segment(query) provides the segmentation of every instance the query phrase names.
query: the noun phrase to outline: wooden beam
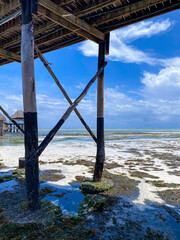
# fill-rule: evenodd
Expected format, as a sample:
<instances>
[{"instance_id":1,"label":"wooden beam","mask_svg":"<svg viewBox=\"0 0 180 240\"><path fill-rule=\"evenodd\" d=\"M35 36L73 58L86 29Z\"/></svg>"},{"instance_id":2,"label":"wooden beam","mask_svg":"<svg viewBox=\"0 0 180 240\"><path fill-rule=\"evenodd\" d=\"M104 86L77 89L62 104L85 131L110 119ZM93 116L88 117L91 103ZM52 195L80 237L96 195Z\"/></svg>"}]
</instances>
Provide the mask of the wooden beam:
<instances>
[{"instance_id":1,"label":"wooden beam","mask_svg":"<svg viewBox=\"0 0 180 240\"><path fill-rule=\"evenodd\" d=\"M71 31L66 29L67 30L62 31L60 30L59 32L53 33L49 35L47 36L49 37L43 36L39 39L35 40L37 45L38 45L44 42L45 43L47 44L49 42L57 39L61 37L66 36L69 34L67 33L71 34ZM18 43L20 43L21 37L22 36L19 36L9 42L6 43L2 45L0 45L4 48L14 45ZM36 26L34 30L35 34L39 34L41 31L41 26L38 27L37 28ZM79 17L80 15L81 17L81 10L77 10L79 11L73 11L73 15L74 14ZM107 6L105 5L108 4L109 1L108 0L104 2L104 5L102 5L102 1L100 0L99 4L103 6ZM88 5L87 11L90 13L93 9L92 7ZM46 29L44 30L48 29L48 22L46 26L42 26L42 27ZM125 23L121 24L119 24L120 28L121 26L125 26ZM64 5L61 3L65 1L63 1L58 4L60 5ZM109 31L108 29L104 31L106 32ZM129 6L126 6L125 8L127 7L129 10ZM52 24L49 24L49 28L50 26ZM113 1L111 2L116 2L114 1ZM117 27L113 28L116 29L116 28ZM47 29L46 27L47 25ZM94 6L94 3L93 4ZM6 30L7 32L7 29Z\"/></svg>"},{"instance_id":2,"label":"wooden beam","mask_svg":"<svg viewBox=\"0 0 180 240\"><path fill-rule=\"evenodd\" d=\"M103 62L105 63L100 67L95 75L89 82L86 86L85 88L79 96L70 106L66 111L58 122L53 129L52 129L41 143L38 148L37 151L35 151L29 159L28 162L29 165L33 165L36 163L37 159L42 153L54 137L55 135L64 123L68 118L72 112L77 106L84 97L85 97L89 90L92 85L101 74L107 64L107 62Z\"/></svg>"},{"instance_id":3,"label":"wooden beam","mask_svg":"<svg viewBox=\"0 0 180 240\"><path fill-rule=\"evenodd\" d=\"M71 13L58 6L49 0L39 0L39 5L43 7L48 10L48 15L51 15L56 14L62 22L61 25L73 31L81 29L82 33L86 32L89 39L89 35L91 35L96 38L100 40L105 40L105 38L104 34L95 28L91 26L82 20L75 16ZM42 7L41 10L39 7L39 12L45 15L46 16L45 12L46 11L40 12L42 11ZM77 28L74 28L74 26L77 26ZM50 17L51 16L47 16L49 19ZM81 32L78 33L81 35ZM49 13L52 12L52 14ZM64 21L61 20L63 19ZM72 25L72 29L71 27Z\"/></svg>"},{"instance_id":4,"label":"wooden beam","mask_svg":"<svg viewBox=\"0 0 180 240\"><path fill-rule=\"evenodd\" d=\"M62 1L56 0L55 3L59 6L67 5L68 4L74 2L74 0L60 0Z\"/></svg>"},{"instance_id":5,"label":"wooden beam","mask_svg":"<svg viewBox=\"0 0 180 240\"><path fill-rule=\"evenodd\" d=\"M24 113L25 135L25 152L26 168L25 166L26 174L26 188L28 207L30 210L34 210L39 209L41 205L40 201L39 180L39 173L38 158L35 159L36 163L31 167L27 162L30 156L37 150L38 146L38 131L37 118L36 95L35 87L34 64L34 43L33 28L31 8L31 0L21 0L22 8L22 29L21 54L22 64L21 62L22 69L23 97Z\"/></svg>"},{"instance_id":6,"label":"wooden beam","mask_svg":"<svg viewBox=\"0 0 180 240\"><path fill-rule=\"evenodd\" d=\"M127 4L129 5L122 7L117 8L119 9L114 9L114 12L113 10L109 13L106 14L102 16L99 16L94 23L93 26L95 25L99 25L107 22L112 21L115 19L125 15L128 15L134 12L139 11L141 10L149 7L162 2L162 0L143 0L135 3Z\"/></svg>"},{"instance_id":7,"label":"wooden beam","mask_svg":"<svg viewBox=\"0 0 180 240\"><path fill-rule=\"evenodd\" d=\"M7 13L9 13L19 7L20 7L20 1L18 0L12 0L7 4L6 4L0 8L0 18L2 18L7 15L9 14Z\"/></svg>"},{"instance_id":8,"label":"wooden beam","mask_svg":"<svg viewBox=\"0 0 180 240\"><path fill-rule=\"evenodd\" d=\"M95 36L90 33L85 31L85 30L79 28L75 25L67 21L63 18L56 14L41 6L40 5L38 9L41 13L41 14L45 16L45 17L58 24L73 32L78 33L76 34L80 35L97 43L99 42L99 39L95 37Z\"/></svg>"},{"instance_id":9,"label":"wooden beam","mask_svg":"<svg viewBox=\"0 0 180 240\"><path fill-rule=\"evenodd\" d=\"M119 3L119 1L117 0L99 0L97 3L97 1L90 3L85 7L82 7L80 10L78 9L74 11L73 10L73 14L76 16L77 15L80 17L87 15L95 11L97 11L101 9L106 7L115 3Z\"/></svg>"},{"instance_id":10,"label":"wooden beam","mask_svg":"<svg viewBox=\"0 0 180 240\"><path fill-rule=\"evenodd\" d=\"M102 71L98 78L97 91L97 151L95 167L93 179L94 182L100 182L102 178L102 174L104 165L105 157L104 137L104 71ZM104 64L105 60L105 42L101 42L99 45L98 65L98 69Z\"/></svg>"},{"instance_id":11,"label":"wooden beam","mask_svg":"<svg viewBox=\"0 0 180 240\"><path fill-rule=\"evenodd\" d=\"M106 33L105 38L105 54L108 55L109 55L110 47L110 33Z\"/></svg>"},{"instance_id":12,"label":"wooden beam","mask_svg":"<svg viewBox=\"0 0 180 240\"><path fill-rule=\"evenodd\" d=\"M100 29L104 32L109 32L125 27L133 24L142 21L153 18L157 16L164 15L162 14L168 13L172 11L179 10L180 6L180 5L179 1L178 3L171 5L166 6L166 8L165 9L162 5L162 8L157 10L158 11L153 11L148 13L144 15L140 15L135 18L131 18L131 16L128 17L128 20L124 21L122 21L118 23L113 26L104 26Z\"/></svg>"},{"instance_id":13,"label":"wooden beam","mask_svg":"<svg viewBox=\"0 0 180 240\"><path fill-rule=\"evenodd\" d=\"M16 19L12 19L11 21L4 23L6 24L1 25L0 30L0 37L19 27L20 25L20 21Z\"/></svg>"},{"instance_id":14,"label":"wooden beam","mask_svg":"<svg viewBox=\"0 0 180 240\"><path fill-rule=\"evenodd\" d=\"M67 101L68 101L71 106L73 102L71 100L63 87L60 83L56 76L45 59L38 48L38 47L35 46L36 52L38 56L46 68L53 78L56 84L59 88L65 97ZM77 109L75 108L74 110L76 114L88 132L95 142L97 142L97 140L95 136L89 127L86 123L81 115Z\"/></svg>"},{"instance_id":15,"label":"wooden beam","mask_svg":"<svg viewBox=\"0 0 180 240\"><path fill-rule=\"evenodd\" d=\"M53 22L48 22L44 23L35 27L34 28L34 34L38 35L39 34L41 33L42 34L48 30L48 29L56 26L57 25ZM20 44L21 40L21 35L20 35L16 37L12 40L2 45L0 45L1 46L4 48L6 48L13 45L18 44Z\"/></svg>"},{"instance_id":16,"label":"wooden beam","mask_svg":"<svg viewBox=\"0 0 180 240\"><path fill-rule=\"evenodd\" d=\"M3 49L0 49L0 56L1 56L6 59L15 61L20 63L21 61L21 57L17 54L11 52Z\"/></svg>"},{"instance_id":17,"label":"wooden beam","mask_svg":"<svg viewBox=\"0 0 180 240\"><path fill-rule=\"evenodd\" d=\"M165 2L164 8L160 1L160 3L157 10L157 11L153 8L148 14L147 11L147 7L146 10L146 15L142 16L138 14L142 11L140 9L139 13L135 7L133 11L134 13L134 11L138 13L137 17L138 18L133 18L123 22L122 21L113 26L107 27L109 26L103 25L101 24L104 22L99 22L98 26L94 25L97 27L103 32L108 32L116 29L122 27L132 24L136 22L150 18L176 9L179 8L180 4L178 2L175 6L174 2L172 5L170 2ZM35 39L37 45L39 46L44 43L44 44L48 44L52 41L63 38L63 36L67 36L72 34L71 31L72 30L64 29L66 31L59 31L54 33L50 33L46 36L40 36L37 40ZM12 39L8 42L4 43L6 44L1 43L0 48L6 48L18 44L18 46L14 46L13 51L18 52L19 52L20 40L20 34L19 36ZM123 10L122 14L124 14L124 10L128 16L132 13L132 5L129 4L124 7L119 8L114 11L113 9L111 13L112 14L117 11ZM72 13L80 18L81 14L81 10L83 9L78 9L78 11L73 9ZM56 2L61 6L65 3L62 1L57 0ZM86 8L90 7L89 11L93 9L91 5L89 4ZM85 39L87 39L87 35L85 32L84 35L82 34ZM101 4L102 0L99 0L97 4ZM158 10L160 5L162 5L162 9ZM118 15L118 19L119 18L125 15ZM104 3L105 5L108 1L109 0L105 0ZM158 3L159 1L157 0L156 1L152 3ZM6 26L5 30L8 31L8 29ZM134 3L135 6L138 3ZM52 28L46 28L50 30ZM1 29L0 29L0 31L5 31ZM40 28L38 32L41 32ZM11 28L13 25L10 24ZM110 13L107 13L104 17L108 14ZM36 28L35 30L35 35L36 33ZM70 41L72 42L71 44L73 44L71 39ZM104 21L104 18L101 20ZM74 42L77 42L76 39ZM77 29L77 33L78 35L78 31ZM95 41L98 39L94 39ZM65 42L65 46L67 45ZM110 18L108 21L111 20ZM14 0L12 0L13 3ZM142 2L145 0L141 1ZM56 24L58 23L53 23Z\"/></svg>"}]
</instances>

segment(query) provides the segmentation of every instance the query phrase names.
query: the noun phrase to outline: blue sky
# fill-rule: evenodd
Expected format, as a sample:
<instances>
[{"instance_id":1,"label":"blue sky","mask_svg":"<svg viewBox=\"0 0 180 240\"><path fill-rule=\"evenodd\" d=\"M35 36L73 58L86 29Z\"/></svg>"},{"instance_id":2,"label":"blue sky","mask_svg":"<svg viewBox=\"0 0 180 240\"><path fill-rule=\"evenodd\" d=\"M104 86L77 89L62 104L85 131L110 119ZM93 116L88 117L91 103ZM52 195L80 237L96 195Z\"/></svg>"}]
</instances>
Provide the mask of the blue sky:
<instances>
[{"instance_id":1,"label":"blue sky","mask_svg":"<svg viewBox=\"0 0 180 240\"><path fill-rule=\"evenodd\" d=\"M110 54L107 58L109 61L105 74L105 128L180 128L180 31L180 10L138 23L118 30L111 33L111 37ZM86 42L74 45L70 47L45 54L46 58L62 84L73 101L78 96L97 70L97 45L87 40ZM39 60L35 60L35 67L36 89L37 95L38 117L39 128L51 128L60 118L68 107L68 105L62 94L47 71ZM22 93L21 66L17 63L13 63L1 67L0 83L0 104L6 109L9 114L13 114L17 110L23 108L22 103ZM92 128L96 128L96 82L78 107L79 111L87 122ZM63 128L83 128L79 120L73 112Z\"/></svg>"}]
</instances>

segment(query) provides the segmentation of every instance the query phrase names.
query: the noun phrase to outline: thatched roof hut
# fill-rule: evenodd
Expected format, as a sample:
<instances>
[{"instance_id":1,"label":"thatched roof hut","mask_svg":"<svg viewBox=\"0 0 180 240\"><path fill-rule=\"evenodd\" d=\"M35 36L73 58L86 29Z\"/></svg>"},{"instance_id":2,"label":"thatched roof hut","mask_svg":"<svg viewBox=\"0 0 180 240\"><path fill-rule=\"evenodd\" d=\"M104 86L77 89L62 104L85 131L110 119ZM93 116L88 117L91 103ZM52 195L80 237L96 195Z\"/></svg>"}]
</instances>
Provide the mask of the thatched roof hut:
<instances>
[{"instance_id":1,"label":"thatched roof hut","mask_svg":"<svg viewBox=\"0 0 180 240\"><path fill-rule=\"evenodd\" d=\"M19 110L15 112L11 117L13 120L24 120L24 112L21 110Z\"/></svg>"}]
</instances>

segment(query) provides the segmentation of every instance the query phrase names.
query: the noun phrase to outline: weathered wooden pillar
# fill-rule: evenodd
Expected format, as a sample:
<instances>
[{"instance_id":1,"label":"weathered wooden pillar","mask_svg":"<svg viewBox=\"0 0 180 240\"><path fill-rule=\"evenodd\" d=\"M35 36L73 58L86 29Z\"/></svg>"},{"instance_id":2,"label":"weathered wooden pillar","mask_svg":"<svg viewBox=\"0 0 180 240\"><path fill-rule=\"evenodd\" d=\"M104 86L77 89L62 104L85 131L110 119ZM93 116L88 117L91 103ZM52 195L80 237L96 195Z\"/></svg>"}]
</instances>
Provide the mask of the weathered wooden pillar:
<instances>
[{"instance_id":1,"label":"weathered wooden pillar","mask_svg":"<svg viewBox=\"0 0 180 240\"><path fill-rule=\"evenodd\" d=\"M97 151L95 168L93 180L94 182L98 182L101 181L103 169L105 158L104 138L104 70L99 77L98 79L97 90ZM99 68L104 64L105 58L105 46L106 46L105 42L101 42L99 45L98 65L98 69Z\"/></svg>"},{"instance_id":2,"label":"weathered wooden pillar","mask_svg":"<svg viewBox=\"0 0 180 240\"><path fill-rule=\"evenodd\" d=\"M21 0L22 14L22 25L21 48L21 60L22 72L23 94L24 113L25 135L25 150L26 168L25 166L26 172L26 188L28 205L29 209L34 210L40 208L39 180L39 171L38 160L34 161L34 165L28 165L27 161L33 153L37 150L38 146L38 134L37 119L36 96L35 88L34 65L34 38L33 33L32 12L32 8L33 4L37 4L37 0Z\"/></svg>"}]
</instances>

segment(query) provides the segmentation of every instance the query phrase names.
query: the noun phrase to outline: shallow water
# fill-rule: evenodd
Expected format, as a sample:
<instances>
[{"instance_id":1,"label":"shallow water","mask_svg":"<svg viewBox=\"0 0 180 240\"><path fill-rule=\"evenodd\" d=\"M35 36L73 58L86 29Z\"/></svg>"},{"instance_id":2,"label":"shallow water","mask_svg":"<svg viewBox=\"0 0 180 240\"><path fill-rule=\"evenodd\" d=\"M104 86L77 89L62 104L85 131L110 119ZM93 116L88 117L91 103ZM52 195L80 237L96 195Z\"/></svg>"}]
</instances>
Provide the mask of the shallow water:
<instances>
[{"instance_id":1,"label":"shallow water","mask_svg":"<svg viewBox=\"0 0 180 240\"><path fill-rule=\"evenodd\" d=\"M47 200L51 201L54 205L59 206L61 209L63 214L73 215L72 216L78 215L78 208L80 203L84 198L84 196L79 189L80 184L79 183L75 183L71 184L68 186L62 186L46 182L48 183L45 183L41 184L41 188L48 187L53 187L53 189L55 192L48 194L41 200Z\"/></svg>"},{"instance_id":2,"label":"shallow water","mask_svg":"<svg viewBox=\"0 0 180 240\"><path fill-rule=\"evenodd\" d=\"M130 141L145 140L158 140L156 139L165 140L175 140L180 139L180 129L105 129L105 140L106 142L117 141L127 141L132 140ZM83 129L63 129L59 131L58 132L52 141L53 143L64 142L85 142L92 141L92 139L89 135L87 131ZM4 136L0 136L0 146L18 145L22 145L24 143L24 139L23 134L19 133L5 133L5 135ZM43 140L50 130L48 129L40 129L39 132L39 143ZM96 130L93 130L94 134L96 134Z\"/></svg>"},{"instance_id":3,"label":"shallow water","mask_svg":"<svg viewBox=\"0 0 180 240\"><path fill-rule=\"evenodd\" d=\"M5 191L11 191L9 192L13 191L11 192L15 191L15 188L14 187L18 185L18 182L15 180L9 180L11 181L4 182L0 184L0 193L4 192Z\"/></svg>"}]
</instances>

